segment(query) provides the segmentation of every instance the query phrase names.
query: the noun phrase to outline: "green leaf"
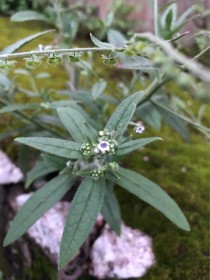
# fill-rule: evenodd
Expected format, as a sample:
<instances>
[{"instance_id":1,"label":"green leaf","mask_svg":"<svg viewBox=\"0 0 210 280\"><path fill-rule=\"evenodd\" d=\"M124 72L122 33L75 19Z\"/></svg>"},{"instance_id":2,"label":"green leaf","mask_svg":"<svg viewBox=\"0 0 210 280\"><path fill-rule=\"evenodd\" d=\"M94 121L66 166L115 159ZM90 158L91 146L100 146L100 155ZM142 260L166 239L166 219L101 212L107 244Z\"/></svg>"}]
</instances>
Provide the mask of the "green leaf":
<instances>
[{"instance_id":1,"label":"green leaf","mask_svg":"<svg viewBox=\"0 0 210 280\"><path fill-rule=\"evenodd\" d=\"M105 192L105 182L104 178L94 181L89 177L84 179L82 183L76 193L71 205L64 230L61 245L59 260L59 268L63 268L77 252L86 238L90 232L92 228L103 203Z\"/></svg>"},{"instance_id":2,"label":"green leaf","mask_svg":"<svg viewBox=\"0 0 210 280\"><path fill-rule=\"evenodd\" d=\"M112 48L114 50L115 48L116 47L111 44L104 42L102 42L99 40L94 36L90 33L90 35L91 39L94 44L95 45L100 48L108 48L108 49Z\"/></svg>"},{"instance_id":3,"label":"green leaf","mask_svg":"<svg viewBox=\"0 0 210 280\"><path fill-rule=\"evenodd\" d=\"M21 11L14 14L10 19L11 21L16 22L21 22L34 20L43 21L49 22L47 18L42 14L31 10L24 10L26 11Z\"/></svg>"},{"instance_id":4,"label":"green leaf","mask_svg":"<svg viewBox=\"0 0 210 280\"><path fill-rule=\"evenodd\" d=\"M101 78L98 82L93 85L92 92L92 96L94 100L103 93L106 88L107 84L108 83L104 80L102 79Z\"/></svg>"},{"instance_id":5,"label":"green leaf","mask_svg":"<svg viewBox=\"0 0 210 280\"><path fill-rule=\"evenodd\" d=\"M19 137L21 138L16 138L15 141L29 146L45 152L48 153L67 158L72 159L79 159L81 158L81 154L80 150L81 144L70 141L61 139L44 137Z\"/></svg>"},{"instance_id":6,"label":"green leaf","mask_svg":"<svg viewBox=\"0 0 210 280\"><path fill-rule=\"evenodd\" d=\"M96 143L98 139L98 131L94 130L96 129L92 127L89 123L85 122L84 123L84 124L86 128L87 137L94 143L94 142Z\"/></svg>"},{"instance_id":7,"label":"green leaf","mask_svg":"<svg viewBox=\"0 0 210 280\"><path fill-rule=\"evenodd\" d=\"M56 168L53 167L48 165L45 161L41 160L38 160L35 165L27 175L25 185L26 190L36 179L37 179L51 173L56 171Z\"/></svg>"},{"instance_id":8,"label":"green leaf","mask_svg":"<svg viewBox=\"0 0 210 280\"><path fill-rule=\"evenodd\" d=\"M162 140L161 138L157 137L152 137L150 138L146 138L134 140L126 142L119 146L116 153L116 156L119 156L124 155L142 147L154 141L158 140Z\"/></svg>"},{"instance_id":9,"label":"green leaf","mask_svg":"<svg viewBox=\"0 0 210 280\"><path fill-rule=\"evenodd\" d=\"M161 124L161 115L155 106L149 101L147 101L136 108L135 115L136 116L140 119L148 124L153 128L157 130L160 130Z\"/></svg>"},{"instance_id":10,"label":"green leaf","mask_svg":"<svg viewBox=\"0 0 210 280\"><path fill-rule=\"evenodd\" d=\"M26 232L37 220L57 202L59 201L72 186L75 181L74 177L66 176L61 175L55 178L46 184L41 188L33 194L31 196L17 214L5 238L4 243L4 247L10 244L16 240Z\"/></svg>"},{"instance_id":11,"label":"green leaf","mask_svg":"<svg viewBox=\"0 0 210 280\"><path fill-rule=\"evenodd\" d=\"M66 169L66 159L64 159L60 157L48 154L43 154L42 157L45 162L46 163L53 168L58 171L62 171L65 167Z\"/></svg>"},{"instance_id":12,"label":"green leaf","mask_svg":"<svg viewBox=\"0 0 210 280\"><path fill-rule=\"evenodd\" d=\"M74 109L70 108L58 108L57 111L59 117L61 121L74 140L80 143L86 142L87 140L87 136L90 134L88 129L87 126L84 125L85 120L84 116Z\"/></svg>"},{"instance_id":13,"label":"green leaf","mask_svg":"<svg viewBox=\"0 0 210 280\"><path fill-rule=\"evenodd\" d=\"M112 29L110 29L107 34L108 39L109 43L110 43L118 47L124 47L125 44L127 40L125 36L120 32L116 30Z\"/></svg>"},{"instance_id":14,"label":"green leaf","mask_svg":"<svg viewBox=\"0 0 210 280\"><path fill-rule=\"evenodd\" d=\"M115 132L114 137L117 139L123 134L127 127L129 122L131 119L134 113L136 106L140 99L142 95L142 92L138 92L131 95L125 99L119 104L107 123L105 128L109 131L113 131Z\"/></svg>"},{"instance_id":15,"label":"green leaf","mask_svg":"<svg viewBox=\"0 0 210 280\"><path fill-rule=\"evenodd\" d=\"M10 104L12 105L8 105L4 107L0 110L0 114L11 112L18 111L27 110L31 110L40 108L39 104Z\"/></svg>"},{"instance_id":16,"label":"green leaf","mask_svg":"<svg viewBox=\"0 0 210 280\"><path fill-rule=\"evenodd\" d=\"M164 122L165 122L171 126L173 128L182 136L185 141L189 141L189 131L187 127L187 122L182 119L175 113L167 107L157 102L152 100L152 102L160 113Z\"/></svg>"},{"instance_id":17,"label":"green leaf","mask_svg":"<svg viewBox=\"0 0 210 280\"><path fill-rule=\"evenodd\" d=\"M24 38L11 45L10 45L4 49L0 52L0 55L9 54L14 52L19 49L27 43L47 33L55 31L56 30L51 29L49 30L48 30L31 35Z\"/></svg>"},{"instance_id":18,"label":"green leaf","mask_svg":"<svg viewBox=\"0 0 210 280\"><path fill-rule=\"evenodd\" d=\"M120 234L121 232L121 218L120 207L116 196L113 190L113 187L111 186L107 186L106 188L106 192L103 205L101 211L101 212L103 216L106 221L119 237Z\"/></svg>"},{"instance_id":19,"label":"green leaf","mask_svg":"<svg viewBox=\"0 0 210 280\"><path fill-rule=\"evenodd\" d=\"M184 230L189 231L190 227L184 215L174 200L163 190L156 184L143 176L133 171L125 169L120 167L116 173L121 177L115 182L124 188L135 195L142 200L146 202L158 210L163 214L170 220L179 227Z\"/></svg>"}]
</instances>

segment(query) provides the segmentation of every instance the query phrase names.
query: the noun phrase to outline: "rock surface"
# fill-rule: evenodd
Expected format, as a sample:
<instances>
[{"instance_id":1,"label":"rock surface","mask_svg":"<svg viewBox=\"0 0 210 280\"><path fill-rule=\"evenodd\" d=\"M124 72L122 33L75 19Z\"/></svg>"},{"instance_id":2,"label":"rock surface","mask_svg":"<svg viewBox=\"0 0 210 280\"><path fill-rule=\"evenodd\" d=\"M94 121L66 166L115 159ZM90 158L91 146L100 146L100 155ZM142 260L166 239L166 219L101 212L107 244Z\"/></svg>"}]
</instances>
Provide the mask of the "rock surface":
<instances>
[{"instance_id":1,"label":"rock surface","mask_svg":"<svg viewBox=\"0 0 210 280\"><path fill-rule=\"evenodd\" d=\"M108 225L105 225L100 237L96 240L92 247L91 257L92 263L92 267L89 273L99 279L105 279L114 277L119 279L123 279L137 277L142 277L147 271L155 262L155 258L154 254L152 250L152 243L151 238L140 231L133 229L122 224L121 229L121 236L119 237L112 231Z\"/></svg>"},{"instance_id":2,"label":"rock surface","mask_svg":"<svg viewBox=\"0 0 210 280\"><path fill-rule=\"evenodd\" d=\"M10 160L7 156L6 154L1 151L0 152L0 185L15 183L16 183L20 182L23 178L23 174L21 173L20 169L15 166Z\"/></svg>"},{"instance_id":3,"label":"rock surface","mask_svg":"<svg viewBox=\"0 0 210 280\"><path fill-rule=\"evenodd\" d=\"M89 271L89 274L94 276L98 279L106 279L114 277L120 279L138 277L142 277L146 272L155 262L155 258L152 249L152 243L151 238L138 230L132 229L122 224L121 229L121 236L119 237L113 232L107 224L103 227L104 222L100 214L92 232L77 255L71 261L65 270L59 272L59 280L76 280L84 273ZM58 202L55 206L45 213L28 231L29 236L45 253L49 258L53 264L57 266L60 244L67 214L70 206L70 202ZM16 196L15 207L16 211L25 203L30 196L30 194L24 194ZM73 275L67 275L67 271L74 271ZM101 234L98 237L99 229L102 228Z\"/></svg>"}]
</instances>

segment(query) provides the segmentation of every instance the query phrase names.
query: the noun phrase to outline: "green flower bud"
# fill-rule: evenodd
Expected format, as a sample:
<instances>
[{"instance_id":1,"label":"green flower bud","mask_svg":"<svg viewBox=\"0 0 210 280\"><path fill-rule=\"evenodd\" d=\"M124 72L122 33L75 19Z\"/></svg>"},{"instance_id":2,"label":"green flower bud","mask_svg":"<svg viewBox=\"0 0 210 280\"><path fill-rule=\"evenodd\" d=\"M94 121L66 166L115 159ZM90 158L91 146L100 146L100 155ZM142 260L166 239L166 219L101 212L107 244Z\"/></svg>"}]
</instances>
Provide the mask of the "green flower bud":
<instances>
[{"instance_id":1,"label":"green flower bud","mask_svg":"<svg viewBox=\"0 0 210 280\"><path fill-rule=\"evenodd\" d=\"M69 60L71 63L75 63L80 62L80 58L78 55L78 57L70 55L69 56Z\"/></svg>"},{"instance_id":2,"label":"green flower bud","mask_svg":"<svg viewBox=\"0 0 210 280\"><path fill-rule=\"evenodd\" d=\"M50 64L55 65L59 64L63 62L62 56L60 55L58 56L54 54L50 54L50 55L47 60L47 63Z\"/></svg>"},{"instance_id":3,"label":"green flower bud","mask_svg":"<svg viewBox=\"0 0 210 280\"><path fill-rule=\"evenodd\" d=\"M26 67L30 69L34 69L38 67L42 64L42 62L40 58L34 55L33 56L29 58L25 58L25 61Z\"/></svg>"},{"instance_id":4,"label":"green flower bud","mask_svg":"<svg viewBox=\"0 0 210 280\"><path fill-rule=\"evenodd\" d=\"M16 63L18 63L16 61L12 61L0 60L0 69L6 71L8 71L14 68Z\"/></svg>"}]
</instances>

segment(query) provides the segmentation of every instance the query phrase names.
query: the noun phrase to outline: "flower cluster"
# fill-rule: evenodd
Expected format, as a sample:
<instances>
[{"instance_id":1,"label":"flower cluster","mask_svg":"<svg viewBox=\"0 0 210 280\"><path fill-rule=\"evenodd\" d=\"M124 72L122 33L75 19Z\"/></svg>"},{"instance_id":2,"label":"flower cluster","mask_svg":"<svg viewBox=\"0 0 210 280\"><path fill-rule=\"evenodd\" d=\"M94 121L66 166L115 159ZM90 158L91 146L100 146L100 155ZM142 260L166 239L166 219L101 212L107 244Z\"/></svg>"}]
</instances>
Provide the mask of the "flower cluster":
<instances>
[{"instance_id":1,"label":"flower cluster","mask_svg":"<svg viewBox=\"0 0 210 280\"><path fill-rule=\"evenodd\" d=\"M93 171L91 176L94 181L97 181L100 177L104 175L104 170L102 169L97 169L93 170Z\"/></svg>"},{"instance_id":2,"label":"flower cluster","mask_svg":"<svg viewBox=\"0 0 210 280\"><path fill-rule=\"evenodd\" d=\"M87 159L91 157L92 155L92 148L90 144L88 143L84 143L83 145L82 143L81 150L82 154L85 159Z\"/></svg>"}]
</instances>

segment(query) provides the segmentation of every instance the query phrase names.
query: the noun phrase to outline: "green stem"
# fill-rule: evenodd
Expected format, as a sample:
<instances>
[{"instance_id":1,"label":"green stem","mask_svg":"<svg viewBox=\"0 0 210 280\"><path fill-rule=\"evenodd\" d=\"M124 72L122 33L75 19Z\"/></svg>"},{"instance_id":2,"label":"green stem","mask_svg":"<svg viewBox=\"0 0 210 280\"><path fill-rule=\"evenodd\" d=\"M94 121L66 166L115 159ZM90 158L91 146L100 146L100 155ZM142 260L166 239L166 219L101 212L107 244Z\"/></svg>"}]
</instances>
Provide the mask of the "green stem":
<instances>
[{"instance_id":1,"label":"green stem","mask_svg":"<svg viewBox=\"0 0 210 280\"><path fill-rule=\"evenodd\" d=\"M0 59L7 59L12 58L25 57L33 55L39 56L39 55L43 56L41 55L59 54L67 54L73 52L86 52L90 51L93 52L116 51L121 51L124 49L122 48L107 48L91 47L88 47L84 48L78 48L60 49L42 50L33 51L14 53L8 54L4 54L0 55Z\"/></svg>"},{"instance_id":2,"label":"green stem","mask_svg":"<svg viewBox=\"0 0 210 280\"><path fill-rule=\"evenodd\" d=\"M154 15L153 13L154 19L154 32L155 36L158 36L159 35L158 28L158 0L154 0L154 4L153 11Z\"/></svg>"},{"instance_id":3,"label":"green stem","mask_svg":"<svg viewBox=\"0 0 210 280\"><path fill-rule=\"evenodd\" d=\"M50 127L43 125L45 124L40 123L37 121L33 119L32 119L29 117L24 113L16 111L17 112L11 112L14 114L20 117L30 123L32 123L36 125L38 127L44 130L46 130L50 132L51 133L56 136L61 137L61 136L58 132L53 129L49 128ZM0 97L0 102L1 104L6 106L10 104L4 100L1 98Z\"/></svg>"}]
</instances>

